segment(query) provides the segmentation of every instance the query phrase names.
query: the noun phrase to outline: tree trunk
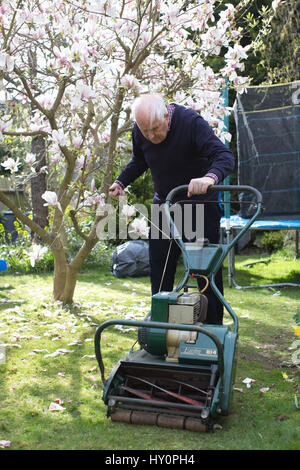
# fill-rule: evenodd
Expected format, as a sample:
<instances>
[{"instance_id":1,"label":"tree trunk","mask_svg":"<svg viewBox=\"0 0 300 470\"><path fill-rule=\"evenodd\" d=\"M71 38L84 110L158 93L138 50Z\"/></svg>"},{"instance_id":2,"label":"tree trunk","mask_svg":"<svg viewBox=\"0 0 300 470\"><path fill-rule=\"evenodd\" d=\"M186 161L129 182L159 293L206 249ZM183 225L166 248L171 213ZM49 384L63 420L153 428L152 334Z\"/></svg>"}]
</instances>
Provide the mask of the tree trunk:
<instances>
[{"instance_id":1,"label":"tree trunk","mask_svg":"<svg viewBox=\"0 0 300 470\"><path fill-rule=\"evenodd\" d=\"M47 190L46 173L40 173L31 179L31 197L32 203L33 219L40 227L45 228L48 224L48 207L43 204L42 194ZM46 165L45 139L42 135L38 135L32 139L32 151L36 156L37 163L35 167L37 173L43 166L47 166Z\"/></svg>"},{"instance_id":2,"label":"tree trunk","mask_svg":"<svg viewBox=\"0 0 300 470\"><path fill-rule=\"evenodd\" d=\"M81 267L75 267L71 265L68 265L67 268L66 280L65 285L63 296L63 301L68 304L72 304L73 302L73 298L78 276L79 268Z\"/></svg>"},{"instance_id":3,"label":"tree trunk","mask_svg":"<svg viewBox=\"0 0 300 470\"><path fill-rule=\"evenodd\" d=\"M59 300L64 301L64 291L66 282L67 272L67 262L65 252L63 245L57 236L51 245L51 249L54 257L54 265L53 288L53 300L55 301Z\"/></svg>"},{"instance_id":4,"label":"tree trunk","mask_svg":"<svg viewBox=\"0 0 300 470\"><path fill-rule=\"evenodd\" d=\"M94 224L91 230L89 235L80 249L74 258L67 266L67 271L65 281L63 296L62 300L66 303L70 304L73 302L73 298L77 280L79 270L83 264L85 260L88 255L92 250L98 241L97 230L97 223L104 217L98 216L95 219Z\"/></svg>"},{"instance_id":5,"label":"tree trunk","mask_svg":"<svg viewBox=\"0 0 300 470\"><path fill-rule=\"evenodd\" d=\"M118 127L120 114L124 98L124 89L118 89L117 95L115 101L114 109L111 120L110 141L108 151L108 155L105 172L102 182L101 188L101 192L104 192L107 196L110 185L112 181L113 168L115 156L115 152L118 136Z\"/></svg>"},{"instance_id":6,"label":"tree trunk","mask_svg":"<svg viewBox=\"0 0 300 470\"><path fill-rule=\"evenodd\" d=\"M40 173L31 179L31 196L33 217L33 221L37 223L43 230L48 224L48 207L43 205L42 194L47 190L46 173ZM46 150L45 139L43 135L38 135L32 138L31 147L32 152L36 157L35 169L37 174L41 168L46 165ZM37 73L37 56L36 51L31 48L27 52L28 56L28 60L31 86L33 90L37 90L37 85L35 81ZM33 114L35 109L35 105L31 104L31 110ZM38 237L35 233L33 237Z\"/></svg>"}]
</instances>

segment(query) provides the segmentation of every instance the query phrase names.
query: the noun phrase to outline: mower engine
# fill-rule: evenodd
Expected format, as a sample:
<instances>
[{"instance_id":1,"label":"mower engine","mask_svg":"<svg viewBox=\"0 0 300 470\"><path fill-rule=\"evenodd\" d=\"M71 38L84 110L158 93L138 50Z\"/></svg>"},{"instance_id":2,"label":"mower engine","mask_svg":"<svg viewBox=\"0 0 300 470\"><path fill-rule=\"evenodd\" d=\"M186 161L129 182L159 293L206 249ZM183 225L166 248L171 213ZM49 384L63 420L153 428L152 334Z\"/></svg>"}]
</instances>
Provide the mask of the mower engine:
<instances>
[{"instance_id":1,"label":"mower engine","mask_svg":"<svg viewBox=\"0 0 300 470\"><path fill-rule=\"evenodd\" d=\"M207 313L207 308L208 302L205 295L198 293L190 293L186 292L181 294L177 292L163 292L152 296L151 321L166 322L176 324L200 325L204 323ZM178 362L180 354L180 344L182 341L187 344L195 344L197 337L196 331L165 330L146 328L139 328L139 342L142 347L151 354L165 356L167 361L172 362Z\"/></svg>"}]
</instances>

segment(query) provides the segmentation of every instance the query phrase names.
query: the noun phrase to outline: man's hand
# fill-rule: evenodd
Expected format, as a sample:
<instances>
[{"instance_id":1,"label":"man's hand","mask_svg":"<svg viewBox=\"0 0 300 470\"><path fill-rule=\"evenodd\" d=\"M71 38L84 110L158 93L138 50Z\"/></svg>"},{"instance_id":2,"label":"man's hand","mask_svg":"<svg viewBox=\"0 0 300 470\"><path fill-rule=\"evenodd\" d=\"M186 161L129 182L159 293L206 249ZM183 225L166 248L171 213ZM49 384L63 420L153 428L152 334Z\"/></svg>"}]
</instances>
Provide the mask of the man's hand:
<instances>
[{"instance_id":1,"label":"man's hand","mask_svg":"<svg viewBox=\"0 0 300 470\"><path fill-rule=\"evenodd\" d=\"M215 183L214 179L209 177L203 177L201 178L196 178L191 180L188 187L188 197L190 197L193 195L205 194L210 186L214 185Z\"/></svg>"},{"instance_id":2,"label":"man's hand","mask_svg":"<svg viewBox=\"0 0 300 470\"><path fill-rule=\"evenodd\" d=\"M112 185L109 189L109 196L110 196L115 199L118 199L119 196L125 196L125 192L121 186L116 182L112 184Z\"/></svg>"}]
</instances>

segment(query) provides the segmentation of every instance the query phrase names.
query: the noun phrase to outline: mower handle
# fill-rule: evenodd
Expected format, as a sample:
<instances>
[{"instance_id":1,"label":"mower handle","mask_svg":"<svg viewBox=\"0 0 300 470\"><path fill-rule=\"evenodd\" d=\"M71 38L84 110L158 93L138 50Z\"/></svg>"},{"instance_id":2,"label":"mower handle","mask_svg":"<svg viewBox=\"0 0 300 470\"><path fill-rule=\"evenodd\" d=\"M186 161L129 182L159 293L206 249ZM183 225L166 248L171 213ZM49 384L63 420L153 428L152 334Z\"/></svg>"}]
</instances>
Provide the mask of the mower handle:
<instances>
[{"instance_id":1,"label":"mower handle","mask_svg":"<svg viewBox=\"0 0 300 470\"><path fill-rule=\"evenodd\" d=\"M261 204L262 200L262 196L260 192L255 188L250 186L244 185L212 185L208 187L208 191L214 190L219 191L230 191L228 192L239 191L237 192L245 191L252 192L256 197L256 202ZM188 185L182 185L177 187L176 187L168 193L167 197L166 198L166 203L170 203L176 194L183 191L188 189Z\"/></svg>"},{"instance_id":2,"label":"mower handle","mask_svg":"<svg viewBox=\"0 0 300 470\"><path fill-rule=\"evenodd\" d=\"M208 191L230 191L228 192L236 191L240 192L245 191L252 192L256 197L256 210L253 216L249 219L248 223L244 226L227 246L218 267L220 267L223 261L231 249L244 234L253 223L256 219L261 211L262 205L262 196L260 192L255 188L250 186L242 185L213 185L208 188ZM170 208L171 202L175 195L178 193L188 189L188 185L182 185L177 187L170 191L166 198L166 202L164 206L164 209L172 229L172 232L177 239L182 251L186 250L185 249L183 244L181 238L178 233L175 225L170 213ZM207 202L204 200L195 201L195 202L203 203Z\"/></svg>"},{"instance_id":3,"label":"mower handle","mask_svg":"<svg viewBox=\"0 0 300 470\"><path fill-rule=\"evenodd\" d=\"M238 241L255 221L261 211L262 199L262 195L257 189L250 186L228 185L213 185L208 188L208 191L239 191L237 192L245 191L252 192L256 198L256 210L254 214L245 225L227 245L222 245L222 253L214 267L209 277L210 277L211 285L214 292L225 306L234 321L234 330L237 331L238 325L237 317L231 308L227 303L215 284L214 277L222 265L224 260L230 251ZM189 277L190 269L189 262L185 246L170 213L170 208L171 202L175 195L183 191L187 191L189 185L181 185L171 190L167 196L164 206L164 210L170 225L172 237L176 240L182 252L185 271L183 280L179 283L175 289L175 291L180 291L181 289L186 283ZM192 200L194 202L203 203L207 202L204 200L202 201Z\"/></svg>"}]
</instances>

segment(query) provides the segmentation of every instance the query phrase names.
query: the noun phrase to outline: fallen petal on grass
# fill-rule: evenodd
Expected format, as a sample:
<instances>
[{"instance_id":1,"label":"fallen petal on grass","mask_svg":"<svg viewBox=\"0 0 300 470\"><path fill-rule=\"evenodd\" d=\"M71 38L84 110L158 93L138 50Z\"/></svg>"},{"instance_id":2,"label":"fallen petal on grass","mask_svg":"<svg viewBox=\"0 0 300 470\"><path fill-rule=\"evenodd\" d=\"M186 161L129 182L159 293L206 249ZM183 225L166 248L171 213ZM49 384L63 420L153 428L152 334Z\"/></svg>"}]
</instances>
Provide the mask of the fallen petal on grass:
<instances>
[{"instance_id":1,"label":"fallen petal on grass","mask_svg":"<svg viewBox=\"0 0 300 470\"><path fill-rule=\"evenodd\" d=\"M248 377L244 379L243 382L245 385L246 383L247 388L250 388L252 383L256 382L256 380Z\"/></svg>"},{"instance_id":2,"label":"fallen petal on grass","mask_svg":"<svg viewBox=\"0 0 300 470\"><path fill-rule=\"evenodd\" d=\"M63 401L59 398L57 398L56 400L55 398L55 403L56 403L62 406L63 405Z\"/></svg>"},{"instance_id":3,"label":"fallen petal on grass","mask_svg":"<svg viewBox=\"0 0 300 470\"><path fill-rule=\"evenodd\" d=\"M45 358L48 357L56 357L58 355L68 353L73 353L74 351L75 350L59 349L54 352L49 354L45 354L44 356Z\"/></svg>"},{"instance_id":4,"label":"fallen petal on grass","mask_svg":"<svg viewBox=\"0 0 300 470\"><path fill-rule=\"evenodd\" d=\"M241 393L245 393L245 391L241 388L233 387L233 390Z\"/></svg>"},{"instance_id":5,"label":"fallen petal on grass","mask_svg":"<svg viewBox=\"0 0 300 470\"><path fill-rule=\"evenodd\" d=\"M11 442L7 440L0 440L0 448L2 448L9 447L11 444Z\"/></svg>"},{"instance_id":6,"label":"fallen petal on grass","mask_svg":"<svg viewBox=\"0 0 300 470\"><path fill-rule=\"evenodd\" d=\"M66 409L59 404L54 402L51 402L49 406L48 411L52 412L55 411L59 411L64 410Z\"/></svg>"}]
</instances>

